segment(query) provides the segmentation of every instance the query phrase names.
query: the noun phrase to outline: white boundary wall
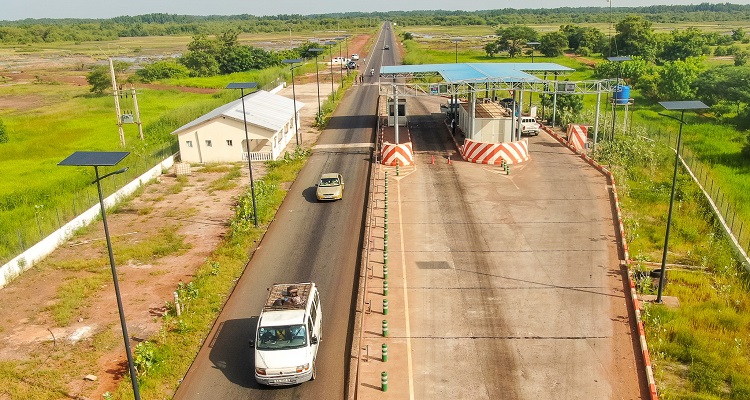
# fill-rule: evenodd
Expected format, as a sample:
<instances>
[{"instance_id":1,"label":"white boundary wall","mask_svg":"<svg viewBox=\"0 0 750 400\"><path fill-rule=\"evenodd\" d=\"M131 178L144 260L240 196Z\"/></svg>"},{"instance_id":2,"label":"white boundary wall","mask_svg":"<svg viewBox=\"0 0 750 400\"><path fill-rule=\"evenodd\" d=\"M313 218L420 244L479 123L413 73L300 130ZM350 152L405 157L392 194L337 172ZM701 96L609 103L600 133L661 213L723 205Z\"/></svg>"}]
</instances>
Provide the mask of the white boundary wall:
<instances>
[{"instance_id":1,"label":"white boundary wall","mask_svg":"<svg viewBox=\"0 0 750 400\"><path fill-rule=\"evenodd\" d=\"M98 203L59 229L4 265L0 267L0 289L18 276L42 260L68 239L80 228L86 226L100 217L100 207ZM169 157L148 171L126 185L108 197L104 199L105 207L111 207L115 205L123 198L133 193L139 188L148 182L160 176L163 170L168 170L174 163L176 154Z\"/></svg>"}]
</instances>

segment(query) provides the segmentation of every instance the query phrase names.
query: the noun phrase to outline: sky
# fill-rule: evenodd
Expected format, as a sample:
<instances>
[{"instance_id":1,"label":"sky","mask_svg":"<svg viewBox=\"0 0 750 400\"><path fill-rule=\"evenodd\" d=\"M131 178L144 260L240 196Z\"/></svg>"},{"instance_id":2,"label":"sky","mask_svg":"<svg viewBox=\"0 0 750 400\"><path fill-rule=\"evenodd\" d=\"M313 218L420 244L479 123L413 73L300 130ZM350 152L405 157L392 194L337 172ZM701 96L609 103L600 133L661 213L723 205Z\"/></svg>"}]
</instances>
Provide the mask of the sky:
<instances>
[{"instance_id":1,"label":"sky","mask_svg":"<svg viewBox=\"0 0 750 400\"><path fill-rule=\"evenodd\" d=\"M230 15L247 14L259 16L285 14L299 14L304 15L343 12L371 12L429 10L457 10L470 11L507 8L605 7L611 6L607 0L539 0L535 2L524 0L466 0L462 1L450 0L372 0L368 1L334 0L276 0L266 3L261 0L123 0L119 1L105 0L0 0L0 20L17 20L29 18L109 18L126 15L130 16L157 13L188 15ZM680 5L699 4L704 2L717 3L750 4L749 0L612 0L612 7L635 7L659 4L666 5Z\"/></svg>"}]
</instances>

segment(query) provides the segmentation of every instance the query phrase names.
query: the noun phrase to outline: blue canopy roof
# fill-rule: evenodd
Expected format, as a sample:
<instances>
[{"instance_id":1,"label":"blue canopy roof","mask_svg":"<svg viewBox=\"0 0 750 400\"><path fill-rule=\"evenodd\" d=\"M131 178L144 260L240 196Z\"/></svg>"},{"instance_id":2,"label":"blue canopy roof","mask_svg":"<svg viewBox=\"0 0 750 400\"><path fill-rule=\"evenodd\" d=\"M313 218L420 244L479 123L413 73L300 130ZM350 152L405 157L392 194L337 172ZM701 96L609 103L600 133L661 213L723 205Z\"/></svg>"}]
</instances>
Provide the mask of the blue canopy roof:
<instances>
[{"instance_id":1,"label":"blue canopy roof","mask_svg":"<svg viewBox=\"0 0 750 400\"><path fill-rule=\"evenodd\" d=\"M469 81L478 82L505 81L503 82L539 81L540 79L527 72L548 72L557 73L574 71L574 69L553 63L457 63L453 64L431 64L413 65L381 66L380 75L398 75L424 73L439 73L447 83L459 83Z\"/></svg>"}]
</instances>

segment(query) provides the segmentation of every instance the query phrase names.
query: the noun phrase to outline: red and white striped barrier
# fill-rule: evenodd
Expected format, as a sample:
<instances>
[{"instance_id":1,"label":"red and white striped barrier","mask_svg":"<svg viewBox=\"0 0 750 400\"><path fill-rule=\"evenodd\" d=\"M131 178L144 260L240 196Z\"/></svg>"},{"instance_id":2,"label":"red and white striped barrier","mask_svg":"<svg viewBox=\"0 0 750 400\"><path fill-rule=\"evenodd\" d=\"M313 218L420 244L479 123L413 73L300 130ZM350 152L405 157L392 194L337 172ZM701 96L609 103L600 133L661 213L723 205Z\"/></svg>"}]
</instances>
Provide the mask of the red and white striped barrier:
<instances>
[{"instance_id":1,"label":"red and white striped barrier","mask_svg":"<svg viewBox=\"0 0 750 400\"><path fill-rule=\"evenodd\" d=\"M413 164L413 156L412 143L408 142L400 144L395 144L387 142L383 142L381 153L382 164L393 166L399 165L404 166Z\"/></svg>"},{"instance_id":2,"label":"red and white striped barrier","mask_svg":"<svg viewBox=\"0 0 750 400\"><path fill-rule=\"evenodd\" d=\"M569 147L573 148L576 152L581 152L584 150L587 139L587 127L583 125L569 124L567 130L568 138L567 143Z\"/></svg>"},{"instance_id":3,"label":"red and white striped barrier","mask_svg":"<svg viewBox=\"0 0 750 400\"><path fill-rule=\"evenodd\" d=\"M528 139L524 139L515 142L495 143L485 143L466 139L461 149L461 155L466 161L483 164L502 164L502 159L508 164L516 164L529 160Z\"/></svg>"}]
</instances>

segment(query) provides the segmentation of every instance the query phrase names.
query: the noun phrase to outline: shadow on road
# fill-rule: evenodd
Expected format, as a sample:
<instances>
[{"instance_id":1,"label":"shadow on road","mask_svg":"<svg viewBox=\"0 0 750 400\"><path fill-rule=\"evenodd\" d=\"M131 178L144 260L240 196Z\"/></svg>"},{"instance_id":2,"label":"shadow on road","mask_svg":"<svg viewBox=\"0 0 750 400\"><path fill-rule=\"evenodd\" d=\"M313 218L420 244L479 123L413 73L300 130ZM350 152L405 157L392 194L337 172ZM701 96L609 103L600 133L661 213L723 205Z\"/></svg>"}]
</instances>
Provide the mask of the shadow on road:
<instances>
[{"instance_id":1,"label":"shadow on road","mask_svg":"<svg viewBox=\"0 0 750 400\"><path fill-rule=\"evenodd\" d=\"M254 361L252 349L248 345L257 327L258 317L250 318L228 320L222 323L209 346L211 348L209 358L215 368L220 369L229 381L242 387L257 388L261 386L254 380Z\"/></svg>"}]
</instances>

